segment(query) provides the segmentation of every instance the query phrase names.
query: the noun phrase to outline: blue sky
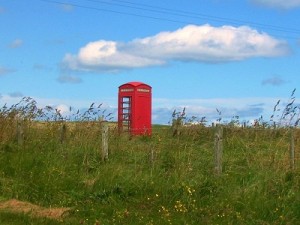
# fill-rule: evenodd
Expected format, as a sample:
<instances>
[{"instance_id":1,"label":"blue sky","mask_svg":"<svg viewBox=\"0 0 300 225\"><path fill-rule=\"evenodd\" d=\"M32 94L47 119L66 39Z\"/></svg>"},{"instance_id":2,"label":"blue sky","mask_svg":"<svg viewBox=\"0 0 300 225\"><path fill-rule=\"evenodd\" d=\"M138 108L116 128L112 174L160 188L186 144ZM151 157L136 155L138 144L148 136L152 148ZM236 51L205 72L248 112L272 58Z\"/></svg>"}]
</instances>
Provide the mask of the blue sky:
<instances>
[{"instance_id":1,"label":"blue sky","mask_svg":"<svg viewBox=\"0 0 300 225\"><path fill-rule=\"evenodd\" d=\"M116 113L118 86L131 81L141 81L153 87L153 123L168 123L174 109L181 110L184 106L188 116L207 117L211 122L219 118L216 108L221 111L225 121L236 115L243 120L252 120L263 116L268 120L279 98L284 107L291 93L300 83L299 69L300 55L300 0L188 0L184 1L172 0L159 1L115 0L0 0L0 105L17 103L22 97L27 96L34 98L40 107L50 105L66 113L70 106L80 109L89 107L91 103L101 103L110 111ZM296 90L296 104L299 104L297 98L299 90Z\"/></svg>"}]
</instances>

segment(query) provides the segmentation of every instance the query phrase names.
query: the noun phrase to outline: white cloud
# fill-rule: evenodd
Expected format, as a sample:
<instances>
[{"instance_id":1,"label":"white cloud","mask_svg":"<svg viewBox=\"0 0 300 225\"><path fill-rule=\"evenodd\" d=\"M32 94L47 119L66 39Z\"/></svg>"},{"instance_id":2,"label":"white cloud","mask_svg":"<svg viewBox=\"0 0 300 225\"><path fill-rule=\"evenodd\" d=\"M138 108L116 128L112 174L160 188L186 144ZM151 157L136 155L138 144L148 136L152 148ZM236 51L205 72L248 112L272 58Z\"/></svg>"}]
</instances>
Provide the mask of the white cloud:
<instances>
[{"instance_id":1,"label":"white cloud","mask_svg":"<svg viewBox=\"0 0 300 225\"><path fill-rule=\"evenodd\" d=\"M59 114L66 115L70 113L70 107L68 105L62 104L57 105L55 108L61 113Z\"/></svg>"},{"instance_id":2,"label":"white cloud","mask_svg":"<svg viewBox=\"0 0 300 225\"><path fill-rule=\"evenodd\" d=\"M162 32L155 36L147 38L136 40L132 43L140 50L144 49L147 51L141 51L141 52L166 59L188 61L190 60L204 62L216 62L242 60L247 58L263 56L270 57L286 54L288 50L285 42L277 40L264 33L260 33L257 31L246 26L236 27L229 26L215 27L208 25L198 26L194 25L190 25L173 32Z\"/></svg>"},{"instance_id":3,"label":"white cloud","mask_svg":"<svg viewBox=\"0 0 300 225\"><path fill-rule=\"evenodd\" d=\"M17 39L15 40L11 43L9 45L10 48L18 48L22 46L23 45L23 41L21 39Z\"/></svg>"},{"instance_id":4,"label":"white cloud","mask_svg":"<svg viewBox=\"0 0 300 225\"><path fill-rule=\"evenodd\" d=\"M153 101L152 120L153 124L161 123L162 124L166 124L171 121L174 109L179 112L186 108L186 114L190 119L193 115L199 120L204 116L210 123L221 117L223 122L229 122L232 117L239 116L240 121L258 119L262 114L265 121L269 121L274 109L275 105L279 99L277 98L256 98L222 98L200 99L160 99L154 98ZM96 106L100 101L73 99L62 99L40 98L32 96L37 103L37 107L42 108L46 106L50 106L55 109L60 110L60 113L64 116L70 115L70 106L73 112L78 110L85 111L94 101ZM102 99L99 103L103 103L101 109L106 110L112 113L115 121L117 118L117 97L109 99ZM18 103L23 98L4 94L0 98L0 107L7 103L8 106ZM282 110L278 112L279 116L290 100L286 98L281 98L281 103L277 108ZM216 107L221 112L221 116L217 113ZM299 100L293 104L299 105ZM274 119L279 119L275 115Z\"/></svg>"},{"instance_id":5,"label":"white cloud","mask_svg":"<svg viewBox=\"0 0 300 225\"><path fill-rule=\"evenodd\" d=\"M117 71L121 69L127 69L141 67L157 65L165 63L163 61L140 56L138 55L132 54L120 43L109 41L100 40L100 41L91 42L86 45L80 49L77 55L66 54L63 61L63 64L72 70L93 71L104 71L113 72Z\"/></svg>"},{"instance_id":6,"label":"white cloud","mask_svg":"<svg viewBox=\"0 0 300 225\"><path fill-rule=\"evenodd\" d=\"M253 2L257 4L269 7L276 8L285 9L289 9L293 8L300 7L300 0L250 0Z\"/></svg>"},{"instance_id":7,"label":"white cloud","mask_svg":"<svg viewBox=\"0 0 300 225\"><path fill-rule=\"evenodd\" d=\"M77 110L78 109L87 109L91 104L91 103L95 102L95 105L98 105L100 101L90 100L77 99L61 98L42 98L34 96L29 96L37 102L37 107L42 108L47 107L45 106L50 106L57 109L62 109L60 110L66 111L67 108L71 107ZM2 98L0 98L0 107L6 103L9 105L15 104L21 101L22 97L14 97L9 94L3 94L2 92ZM108 108L112 108L111 104L115 106L112 107L117 107L113 104L117 104L117 100L113 98L113 103L111 103L111 99L102 99L101 104L102 102L102 109Z\"/></svg>"},{"instance_id":8,"label":"white cloud","mask_svg":"<svg viewBox=\"0 0 300 225\"><path fill-rule=\"evenodd\" d=\"M240 121L246 121L250 120L257 119L262 115L265 121L270 121L270 117L273 113L274 107L276 103L279 99L277 98L212 98L210 99L179 99L175 100L169 99L153 99L153 117L154 123L168 123L171 119L172 113L175 108L177 112L182 111L184 107L186 110L186 116L190 118L195 115L196 120L201 120L202 117L205 117L207 121L212 122L218 119L218 118L222 118L222 122L228 122L235 116L239 116ZM277 108L283 110L286 104L282 103ZM281 102L288 102L288 99L282 97ZM221 112L220 116L217 110L217 108ZM274 119L278 120L279 118L275 116ZM280 110L278 113L283 113ZM296 105L300 103L295 103Z\"/></svg>"},{"instance_id":9,"label":"white cloud","mask_svg":"<svg viewBox=\"0 0 300 225\"><path fill-rule=\"evenodd\" d=\"M289 53L289 48L287 42L274 38L265 33L261 33L256 30L246 26L236 27L229 26L215 27L208 25L199 26L193 25L189 25L175 31L158 33L157 35L140 39L136 39L127 43L120 43L112 41L101 40L89 43L80 49L76 55L70 54L66 54L63 60L63 66L68 69L81 71L110 72L114 72L123 69L128 69L151 66L163 65L175 60L180 61L191 61L211 63L242 60L253 57L274 57L284 55Z\"/></svg>"},{"instance_id":10,"label":"white cloud","mask_svg":"<svg viewBox=\"0 0 300 225\"><path fill-rule=\"evenodd\" d=\"M101 105L101 108L97 108L97 114L89 115L95 117L102 115L107 116L110 112L115 120L117 117L116 110L116 106L117 100L113 98L113 104L111 104L111 99L104 99L100 102L91 100L73 99L53 98L42 98L31 96L32 99L36 102L36 106L40 109L45 109L46 106L50 106L54 110L59 111L62 116L68 118L73 114L80 110L81 113L87 111L89 107L93 101L96 106ZM2 94L0 97L0 109L5 105L9 107L16 104L21 102L23 98L20 96L13 96L10 94ZM49 114L53 113L55 111L51 111Z\"/></svg>"}]
</instances>

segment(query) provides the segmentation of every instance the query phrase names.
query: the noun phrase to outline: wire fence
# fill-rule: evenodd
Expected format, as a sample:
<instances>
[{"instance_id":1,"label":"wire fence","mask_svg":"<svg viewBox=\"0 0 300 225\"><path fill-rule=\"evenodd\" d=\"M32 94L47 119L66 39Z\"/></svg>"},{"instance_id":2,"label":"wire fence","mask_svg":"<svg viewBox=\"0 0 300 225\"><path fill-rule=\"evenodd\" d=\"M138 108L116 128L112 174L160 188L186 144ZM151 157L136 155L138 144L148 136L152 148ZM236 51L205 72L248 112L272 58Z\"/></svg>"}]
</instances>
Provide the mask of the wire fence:
<instances>
[{"instance_id":1,"label":"wire fence","mask_svg":"<svg viewBox=\"0 0 300 225\"><path fill-rule=\"evenodd\" d=\"M2 147L6 143L13 142L17 144L21 149L33 141L55 142L65 146L80 146L90 149L98 149L101 160L104 161L113 160L114 153L124 148L130 148L130 154L134 157L135 151L144 152L152 165L164 149L172 154L172 149L166 148L178 148L189 149L189 151L204 151L203 156L209 159L202 164L207 164L211 167L215 174L220 175L229 170L238 169L242 167L250 167L255 164L263 168L268 168L272 167L278 170L294 170L299 168L300 156L299 150L300 146L300 129L291 127L284 128L267 127L233 127L220 125L211 127L207 127L200 125L178 126L164 126L154 125L151 129L151 135L147 132L143 135L133 135L129 132L120 132L116 123L104 121L68 122L63 121L51 122L42 122L23 120L12 120L6 131L1 133L1 140ZM192 160L200 160L198 156Z\"/></svg>"}]
</instances>

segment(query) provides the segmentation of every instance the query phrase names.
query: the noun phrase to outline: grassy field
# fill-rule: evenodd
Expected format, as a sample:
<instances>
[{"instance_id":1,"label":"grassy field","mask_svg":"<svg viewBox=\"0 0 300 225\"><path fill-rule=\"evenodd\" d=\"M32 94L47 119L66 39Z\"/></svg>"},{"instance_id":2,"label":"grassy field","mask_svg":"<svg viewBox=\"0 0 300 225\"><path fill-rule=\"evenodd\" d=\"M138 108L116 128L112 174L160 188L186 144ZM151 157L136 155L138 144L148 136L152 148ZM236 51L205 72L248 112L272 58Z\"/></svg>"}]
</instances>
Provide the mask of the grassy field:
<instances>
[{"instance_id":1,"label":"grassy field","mask_svg":"<svg viewBox=\"0 0 300 225\"><path fill-rule=\"evenodd\" d=\"M28 119L23 121L21 131L22 141L18 140L18 121L12 115L8 116L3 114L0 121L0 224L90 224L94 225L127 224L176 224L180 225L195 224L300 224L300 175L299 142L300 130L294 129L295 151L295 169L290 169L290 129L254 128L236 128L227 126L223 127L223 153L222 174L216 175L214 167L214 141L215 129L198 125L182 127L177 134L168 126L154 126L152 137L131 137L126 134L119 135L116 129L111 125L109 132L109 160L101 161L101 121L89 122L48 122L38 123ZM41 210L68 208L64 214L56 217L45 216ZM5 203L12 200L20 202L26 206L30 205L29 210L20 210L20 204L15 207L4 207ZM65 124L64 136L62 141L62 124Z\"/></svg>"}]
</instances>

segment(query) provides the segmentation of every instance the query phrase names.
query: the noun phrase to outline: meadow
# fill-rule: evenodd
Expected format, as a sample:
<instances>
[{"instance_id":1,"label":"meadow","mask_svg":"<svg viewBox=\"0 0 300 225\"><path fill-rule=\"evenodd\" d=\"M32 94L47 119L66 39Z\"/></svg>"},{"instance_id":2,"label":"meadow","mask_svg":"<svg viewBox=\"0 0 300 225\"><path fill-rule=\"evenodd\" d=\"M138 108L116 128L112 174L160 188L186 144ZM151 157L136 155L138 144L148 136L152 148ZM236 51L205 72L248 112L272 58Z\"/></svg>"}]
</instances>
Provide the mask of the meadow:
<instances>
[{"instance_id":1,"label":"meadow","mask_svg":"<svg viewBox=\"0 0 300 225\"><path fill-rule=\"evenodd\" d=\"M102 160L101 151L102 145L101 130L105 119L110 119L100 107L92 105L86 112L75 111L71 119L63 118L60 112L50 107L38 109L34 100L29 98L11 107L3 106L0 111L0 224L89 224L93 225L128 224L176 224L180 225L201 224L300 224L300 165L299 161L300 131L297 127L283 126L275 127L262 124L255 126L234 126L239 122L235 120L223 125L222 148L222 173L215 173L215 140L216 128L197 123L183 126L184 114L173 114L173 126L154 125L152 136L131 136L127 133L120 134L113 122L109 122L109 134L108 142L109 156L107 160ZM29 210L17 210L4 204L12 200L18 201L29 206ZM40 212L46 209L66 209L56 217ZM290 149L293 145L295 152L292 165ZM15 208L21 208L19 203Z\"/></svg>"}]
</instances>

